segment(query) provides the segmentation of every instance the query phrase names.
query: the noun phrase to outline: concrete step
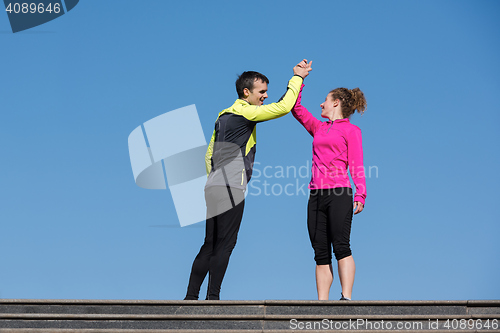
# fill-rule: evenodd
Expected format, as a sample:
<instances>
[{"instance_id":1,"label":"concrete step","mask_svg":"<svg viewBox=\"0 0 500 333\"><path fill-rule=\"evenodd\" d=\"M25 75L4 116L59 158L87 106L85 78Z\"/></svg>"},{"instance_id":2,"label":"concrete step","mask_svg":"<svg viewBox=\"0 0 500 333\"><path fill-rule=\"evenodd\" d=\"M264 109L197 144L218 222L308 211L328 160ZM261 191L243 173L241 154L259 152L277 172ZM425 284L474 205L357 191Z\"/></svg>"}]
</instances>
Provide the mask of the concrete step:
<instances>
[{"instance_id":1,"label":"concrete step","mask_svg":"<svg viewBox=\"0 0 500 333\"><path fill-rule=\"evenodd\" d=\"M442 330L448 332L475 332L481 330L492 332L500 332L500 300L482 301L308 301L284 301L276 300L254 301L172 301L116 300L7 300L0 300L0 332L108 332L130 332L134 331L161 332L257 332L313 331L330 332L341 330L372 331L431 331Z\"/></svg>"}]
</instances>

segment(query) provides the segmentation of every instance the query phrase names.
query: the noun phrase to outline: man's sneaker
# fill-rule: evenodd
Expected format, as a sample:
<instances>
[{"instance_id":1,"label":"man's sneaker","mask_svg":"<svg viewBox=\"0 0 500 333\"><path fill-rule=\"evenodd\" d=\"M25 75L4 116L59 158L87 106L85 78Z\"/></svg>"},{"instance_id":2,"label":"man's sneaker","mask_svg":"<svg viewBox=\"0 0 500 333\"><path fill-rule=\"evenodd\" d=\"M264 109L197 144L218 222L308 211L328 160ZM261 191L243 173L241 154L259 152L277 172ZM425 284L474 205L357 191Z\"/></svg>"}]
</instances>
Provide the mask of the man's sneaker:
<instances>
[{"instance_id":1,"label":"man's sneaker","mask_svg":"<svg viewBox=\"0 0 500 333\"><path fill-rule=\"evenodd\" d=\"M341 296L340 300L345 300L350 301L351 299L344 296L342 292L341 294Z\"/></svg>"}]
</instances>

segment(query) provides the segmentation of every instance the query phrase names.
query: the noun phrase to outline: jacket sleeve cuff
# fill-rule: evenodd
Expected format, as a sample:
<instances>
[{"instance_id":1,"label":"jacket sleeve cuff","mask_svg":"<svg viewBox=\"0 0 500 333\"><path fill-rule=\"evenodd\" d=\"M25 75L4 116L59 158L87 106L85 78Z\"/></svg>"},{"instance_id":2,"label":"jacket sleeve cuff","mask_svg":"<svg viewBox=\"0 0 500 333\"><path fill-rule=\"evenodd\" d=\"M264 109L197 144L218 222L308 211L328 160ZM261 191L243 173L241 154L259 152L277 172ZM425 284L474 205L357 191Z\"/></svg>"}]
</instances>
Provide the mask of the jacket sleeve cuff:
<instances>
[{"instance_id":1,"label":"jacket sleeve cuff","mask_svg":"<svg viewBox=\"0 0 500 333\"><path fill-rule=\"evenodd\" d=\"M288 88L292 88L298 94L300 91L301 86L303 83L303 78L298 75L294 75L290 80L288 84Z\"/></svg>"},{"instance_id":2,"label":"jacket sleeve cuff","mask_svg":"<svg viewBox=\"0 0 500 333\"><path fill-rule=\"evenodd\" d=\"M364 206L365 204L365 199L361 196L355 195L354 198L354 200L352 201L357 202L355 201L362 203Z\"/></svg>"}]
</instances>

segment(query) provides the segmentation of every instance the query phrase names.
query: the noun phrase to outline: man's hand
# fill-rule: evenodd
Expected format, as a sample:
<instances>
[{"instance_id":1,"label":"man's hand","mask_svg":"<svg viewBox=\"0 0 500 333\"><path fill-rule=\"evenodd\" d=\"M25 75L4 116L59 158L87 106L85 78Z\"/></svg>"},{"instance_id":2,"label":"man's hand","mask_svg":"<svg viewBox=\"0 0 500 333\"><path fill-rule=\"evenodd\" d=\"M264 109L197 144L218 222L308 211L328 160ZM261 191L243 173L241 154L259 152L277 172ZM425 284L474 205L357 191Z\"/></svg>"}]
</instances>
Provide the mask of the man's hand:
<instances>
[{"instance_id":1,"label":"man's hand","mask_svg":"<svg viewBox=\"0 0 500 333\"><path fill-rule=\"evenodd\" d=\"M364 206L361 202L355 201L354 204L354 215L359 213L363 211L364 207Z\"/></svg>"},{"instance_id":2,"label":"man's hand","mask_svg":"<svg viewBox=\"0 0 500 333\"><path fill-rule=\"evenodd\" d=\"M304 79L308 76L310 71L312 70L311 65L312 65L312 61L311 60L308 64L307 59L305 59L303 60L293 68L294 75L298 75L302 77Z\"/></svg>"}]
</instances>

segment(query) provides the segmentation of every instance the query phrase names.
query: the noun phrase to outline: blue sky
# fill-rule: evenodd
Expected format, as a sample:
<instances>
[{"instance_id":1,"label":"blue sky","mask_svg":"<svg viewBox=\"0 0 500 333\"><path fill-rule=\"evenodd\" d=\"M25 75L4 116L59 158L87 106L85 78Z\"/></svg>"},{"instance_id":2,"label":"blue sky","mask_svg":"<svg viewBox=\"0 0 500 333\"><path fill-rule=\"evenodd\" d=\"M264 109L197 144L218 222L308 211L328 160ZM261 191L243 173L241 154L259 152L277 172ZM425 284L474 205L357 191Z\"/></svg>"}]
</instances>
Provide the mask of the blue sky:
<instances>
[{"instance_id":1,"label":"blue sky","mask_svg":"<svg viewBox=\"0 0 500 333\"><path fill-rule=\"evenodd\" d=\"M180 229L169 190L144 190L134 183L126 140L133 129L157 115L195 103L208 142L217 113L235 102L235 76L248 69L263 72L270 80L268 102L276 101L284 93L293 66L303 58L313 60L313 69L304 89L303 104L318 117L324 96L335 87L362 88L369 106L364 116L354 115L350 121L362 129L366 168L372 167L365 210L353 219L351 245L358 269L352 298L371 300L500 299L498 191L500 180L498 92L500 88L500 3L496 1L270 1L240 2L230 1L194 2L106 0L80 2L71 12L41 26L13 35L6 14L0 14L1 63L0 106L2 110L0 212L0 298L101 299L183 299L191 266L204 238L203 223ZM264 179L277 191L288 184L307 185L308 177L268 177L262 175L251 182L240 233L222 288L221 299L316 299L313 252L309 242L306 225L307 195L300 191L292 196L262 193ZM289 115L258 125L256 170L310 167L312 137ZM340 287L336 273L330 299L340 298ZM189 118L181 126L189 130Z\"/></svg>"}]
</instances>

